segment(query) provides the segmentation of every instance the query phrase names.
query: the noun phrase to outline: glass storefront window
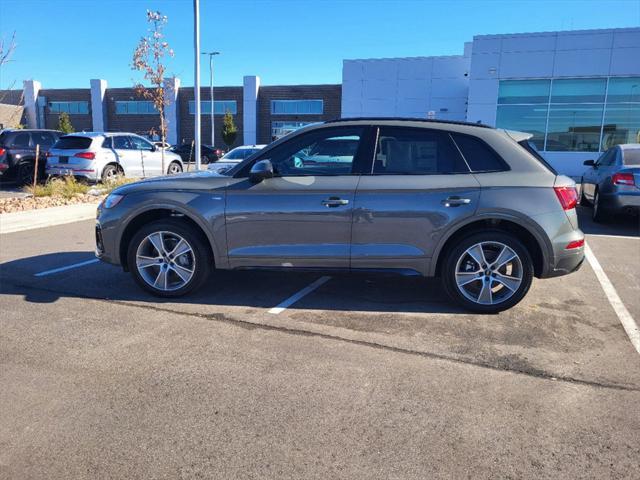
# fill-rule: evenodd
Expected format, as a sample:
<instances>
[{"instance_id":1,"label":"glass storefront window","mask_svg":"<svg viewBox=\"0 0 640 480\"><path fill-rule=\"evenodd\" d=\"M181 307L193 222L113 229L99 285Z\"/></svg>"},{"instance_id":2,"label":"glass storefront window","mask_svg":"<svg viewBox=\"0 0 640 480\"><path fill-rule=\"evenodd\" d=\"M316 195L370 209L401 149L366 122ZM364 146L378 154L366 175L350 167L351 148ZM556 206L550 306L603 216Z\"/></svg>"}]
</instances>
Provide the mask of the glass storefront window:
<instances>
[{"instance_id":1,"label":"glass storefront window","mask_svg":"<svg viewBox=\"0 0 640 480\"><path fill-rule=\"evenodd\" d=\"M546 144L546 151L589 151L595 152L599 151L600 135L602 121L603 105L575 104L563 104L561 105L551 105L549 113L548 130Z\"/></svg>"},{"instance_id":2,"label":"glass storefront window","mask_svg":"<svg viewBox=\"0 0 640 480\"><path fill-rule=\"evenodd\" d=\"M544 146L544 138L548 106L546 105L499 105L497 110L496 127L531 133L535 136L531 139L537 149L542 150Z\"/></svg>"},{"instance_id":3,"label":"glass storefront window","mask_svg":"<svg viewBox=\"0 0 640 480\"><path fill-rule=\"evenodd\" d=\"M549 99L550 84L550 80L506 80L499 83L498 104L547 104Z\"/></svg>"},{"instance_id":4,"label":"glass storefront window","mask_svg":"<svg viewBox=\"0 0 640 480\"><path fill-rule=\"evenodd\" d=\"M596 78L592 79L557 79L553 81L550 102L553 103L604 103L606 86L606 78Z\"/></svg>"},{"instance_id":5,"label":"glass storefront window","mask_svg":"<svg viewBox=\"0 0 640 480\"><path fill-rule=\"evenodd\" d=\"M640 104L640 77L628 77L624 78L610 78L607 96L607 103L635 103Z\"/></svg>"},{"instance_id":6,"label":"glass storefront window","mask_svg":"<svg viewBox=\"0 0 640 480\"><path fill-rule=\"evenodd\" d=\"M234 100L214 100L214 115L224 115L228 110L231 114L236 115L237 113L237 102ZM211 100L201 101L201 115L211 115ZM189 101L189 113L195 116L195 101Z\"/></svg>"},{"instance_id":7,"label":"glass storefront window","mask_svg":"<svg viewBox=\"0 0 640 480\"><path fill-rule=\"evenodd\" d=\"M640 143L640 103L635 104L607 104L604 120L602 144L601 150L605 150L618 144L627 143Z\"/></svg>"}]
</instances>

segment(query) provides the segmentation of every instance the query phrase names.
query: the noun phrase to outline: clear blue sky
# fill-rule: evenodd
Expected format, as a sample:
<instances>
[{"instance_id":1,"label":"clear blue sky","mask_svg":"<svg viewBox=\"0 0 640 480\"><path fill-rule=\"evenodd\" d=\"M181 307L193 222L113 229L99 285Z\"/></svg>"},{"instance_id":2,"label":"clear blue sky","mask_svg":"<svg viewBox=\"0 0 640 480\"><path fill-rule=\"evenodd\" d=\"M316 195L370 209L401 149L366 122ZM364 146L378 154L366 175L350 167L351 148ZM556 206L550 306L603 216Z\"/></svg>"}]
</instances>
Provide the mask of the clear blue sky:
<instances>
[{"instance_id":1,"label":"clear blue sky","mask_svg":"<svg viewBox=\"0 0 640 480\"><path fill-rule=\"evenodd\" d=\"M216 85L241 85L243 75L254 74L261 76L263 84L337 83L341 81L342 58L359 58L462 54L464 42L479 34L487 34L640 26L640 0L538 0L534 1L470 0L466 1L308 0L201 0L201 49L213 49L223 52L216 60ZM192 0L0 0L0 33L6 40L15 30L18 45L13 60L0 74L0 88L5 88L15 80L19 87L23 79L33 78L41 81L44 88L88 87L90 78L105 78L111 87L131 86L136 75L129 67L134 46L147 27L145 9L159 10L168 17L167 38L177 55L169 62L168 72L180 76L183 85L193 85ZM208 85L208 63L202 62L202 83Z\"/></svg>"}]
</instances>

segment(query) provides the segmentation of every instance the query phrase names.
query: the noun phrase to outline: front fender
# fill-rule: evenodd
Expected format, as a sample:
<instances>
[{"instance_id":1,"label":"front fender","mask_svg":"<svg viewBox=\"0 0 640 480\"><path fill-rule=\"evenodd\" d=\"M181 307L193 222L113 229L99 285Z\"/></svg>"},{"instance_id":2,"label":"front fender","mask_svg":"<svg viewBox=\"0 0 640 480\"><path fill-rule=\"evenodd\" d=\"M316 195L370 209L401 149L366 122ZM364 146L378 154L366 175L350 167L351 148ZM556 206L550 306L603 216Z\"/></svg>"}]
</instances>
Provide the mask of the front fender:
<instances>
[{"instance_id":1,"label":"front fender","mask_svg":"<svg viewBox=\"0 0 640 480\"><path fill-rule=\"evenodd\" d=\"M113 236L116 252L120 251L121 243L129 225L139 216L154 210L169 210L178 215L184 215L197 224L204 233L211 247L218 268L227 268L228 263L224 215L224 207L225 201L224 192L217 191L215 192L163 191L129 193L113 212L105 211L114 215L113 220L99 218L104 230L112 228L116 229ZM119 212L126 212L125 216L115 217Z\"/></svg>"}]
</instances>

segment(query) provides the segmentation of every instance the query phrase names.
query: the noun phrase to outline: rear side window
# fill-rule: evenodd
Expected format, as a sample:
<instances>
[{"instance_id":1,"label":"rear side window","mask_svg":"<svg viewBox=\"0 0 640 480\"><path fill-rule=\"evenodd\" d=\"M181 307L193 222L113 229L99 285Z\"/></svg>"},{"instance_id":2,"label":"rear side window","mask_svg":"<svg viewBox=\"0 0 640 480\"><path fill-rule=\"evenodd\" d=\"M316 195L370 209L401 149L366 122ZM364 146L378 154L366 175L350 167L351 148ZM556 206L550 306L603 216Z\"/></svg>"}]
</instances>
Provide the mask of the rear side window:
<instances>
[{"instance_id":1,"label":"rear side window","mask_svg":"<svg viewBox=\"0 0 640 480\"><path fill-rule=\"evenodd\" d=\"M379 132L373 169L374 174L393 175L397 174L412 175L468 173L469 171L446 132L417 128L389 127L381 127Z\"/></svg>"},{"instance_id":2,"label":"rear side window","mask_svg":"<svg viewBox=\"0 0 640 480\"><path fill-rule=\"evenodd\" d=\"M627 149L623 151L623 161L624 165L640 165L640 149Z\"/></svg>"},{"instance_id":3,"label":"rear side window","mask_svg":"<svg viewBox=\"0 0 640 480\"><path fill-rule=\"evenodd\" d=\"M70 150L80 150L89 148L92 142L92 138L87 137L73 136L64 136L57 141L54 146L55 149Z\"/></svg>"},{"instance_id":4,"label":"rear side window","mask_svg":"<svg viewBox=\"0 0 640 480\"><path fill-rule=\"evenodd\" d=\"M14 138L12 142L12 146L15 147L29 147L30 145L30 137L28 133L18 133Z\"/></svg>"},{"instance_id":5,"label":"rear side window","mask_svg":"<svg viewBox=\"0 0 640 480\"><path fill-rule=\"evenodd\" d=\"M102 144L102 148L111 149L113 148L112 137L106 137Z\"/></svg>"},{"instance_id":6,"label":"rear side window","mask_svg":"<svg viewBox=\"0 0 640 480\"><path fill-rule=\"evenodd\" d=\"M56 140L54 136L49 132L32 132L33 143L42 147L50 148L54 144Z\"/></svg>"},{"instance_id":7,"label":"rear side window","mask_svg":"<svg viewBox=\"0 0 640 480\"><path fill-rule=\"evenodd\" d=\"M474 172L487 172L504 171L509 169L503 160L489 147L481 140L472 136L454 133L452 135L470 169Z\"/></svg>"}]
</instances>

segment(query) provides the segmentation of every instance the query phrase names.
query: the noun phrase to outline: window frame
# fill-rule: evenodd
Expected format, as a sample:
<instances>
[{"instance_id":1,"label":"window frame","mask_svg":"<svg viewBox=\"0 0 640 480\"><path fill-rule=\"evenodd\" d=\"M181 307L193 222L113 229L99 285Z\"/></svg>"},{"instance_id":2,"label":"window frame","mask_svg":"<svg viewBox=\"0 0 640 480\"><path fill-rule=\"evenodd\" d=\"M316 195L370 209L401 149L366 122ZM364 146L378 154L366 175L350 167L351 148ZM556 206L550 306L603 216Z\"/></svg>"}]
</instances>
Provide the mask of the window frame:
<instances>
[{"instance_id":1,"label":"window frame","mask_svg":"<svg viewBox=\"0 0 640 480\"><path fill-rule=\"evenodd\" d=\"M33 144L33 140L31 136L30 132L17 132L15 136L12 138L10 146L12 148L17 148L21 149L28 148L32 148ZM24 135L28 138L28 142L26 146L22 145L17 145L16 142L17 138L22 135Z\"/></svg>"},{"instance_id":2,"label":"window frame","mask_svg":"<svg viewBox=\"0 0 640 480\"><path fill-rule=\"evenodd\" d=\"M47 107L50 114L55 114L66 113L70 115L88 115L91 113L89 103L88 101L78 100L73 101L51 101L47 102ZM86 111L81 111L80 105L82 105L84 110L86 106ZM75 111L70 111L72 110L71 105L75 105ZM63 106L66 106L66 108L59 108Z\"/></svg>"},{"instance_id":3,"label":"window frame","mask_svg":"<svg viewBox=\"0 0 640 480\"><path fill-rule=\"evenodd\" d=\"M224 116L228 110L224 109L221 113L215 112L216 104L233 103L234 107L233 109L229 109L230 113L234 116L238 115L238 101L234 99L225 100L223 99L214 99L213 105L214 111L214 116ZM191 115L195 115L195 100L188 100L188 113ZM211 100L200 100L201 108L201 115L206 115L210 116L212 112L203 110L203 104L211 103Z\"/></svg>"}]
</instances>

